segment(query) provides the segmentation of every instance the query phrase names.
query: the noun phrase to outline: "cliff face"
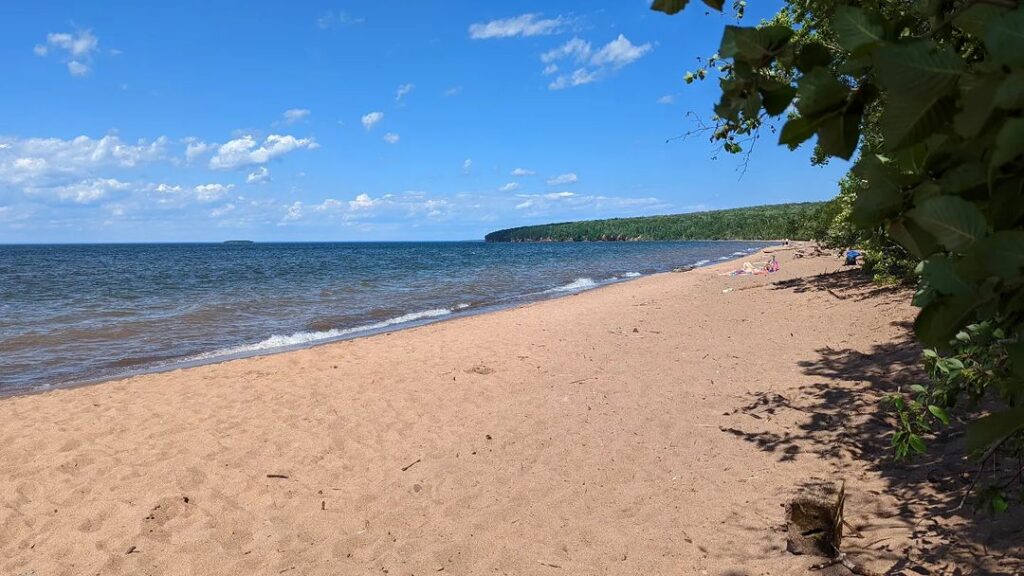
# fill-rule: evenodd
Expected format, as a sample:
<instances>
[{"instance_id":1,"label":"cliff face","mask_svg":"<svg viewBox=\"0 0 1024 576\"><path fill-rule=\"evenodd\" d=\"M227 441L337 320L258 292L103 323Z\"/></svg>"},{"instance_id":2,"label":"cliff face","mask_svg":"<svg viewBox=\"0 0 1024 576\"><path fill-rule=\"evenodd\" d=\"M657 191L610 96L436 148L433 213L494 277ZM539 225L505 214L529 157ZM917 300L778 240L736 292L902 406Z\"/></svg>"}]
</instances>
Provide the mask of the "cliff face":
<instances>
[{"instance_id":1,"label":"cliff face","mask_svg":"<svg viewBox=\"0 0 1024 576\"><path fill-rule=\"evenodd\" d=\"M557 223L504 229L487 234L485 240L489 242L536 242L714 240L744 239L748 240L809 239L817 215L824 203L823 202L773 205L684 214Z\"/></svg>"}]
</instances>

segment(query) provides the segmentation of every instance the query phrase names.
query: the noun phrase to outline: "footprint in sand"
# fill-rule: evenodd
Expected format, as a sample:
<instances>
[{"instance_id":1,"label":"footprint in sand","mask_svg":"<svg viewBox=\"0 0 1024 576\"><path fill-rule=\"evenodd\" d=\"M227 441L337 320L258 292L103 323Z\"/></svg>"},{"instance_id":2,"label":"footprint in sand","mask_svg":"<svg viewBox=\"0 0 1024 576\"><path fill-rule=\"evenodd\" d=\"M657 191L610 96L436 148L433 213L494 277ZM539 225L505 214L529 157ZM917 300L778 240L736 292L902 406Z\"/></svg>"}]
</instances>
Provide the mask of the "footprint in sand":
<instances>
[{"instance_id":1,"label":"footprint in sand","mask_svg":"<svg viewBox=\"0 0 1024 576\"><path fill-rule=\"evenodd\" d=\"M465 370L466 373L473 373L483 375L493 374L495 370L489 367L482 364L479 364L469 369Z\"/></svg>"}]
</instances>

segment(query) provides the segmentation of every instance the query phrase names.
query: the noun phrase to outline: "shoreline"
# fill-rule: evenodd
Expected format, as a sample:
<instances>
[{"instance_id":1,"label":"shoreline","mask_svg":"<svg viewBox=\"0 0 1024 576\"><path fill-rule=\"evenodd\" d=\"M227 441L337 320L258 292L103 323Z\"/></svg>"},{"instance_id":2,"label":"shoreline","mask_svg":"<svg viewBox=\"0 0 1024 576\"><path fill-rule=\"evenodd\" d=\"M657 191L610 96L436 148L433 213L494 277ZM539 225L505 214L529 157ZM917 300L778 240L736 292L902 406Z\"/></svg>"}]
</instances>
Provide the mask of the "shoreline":
<instances>
[{"instance_id":1,"label":"shoreline","mask_svg":"<svg viewBox=\"0 0 1024 576\"><path fill-rule=\"evenodd\" d=\"M659 274L524 306L293 351L0 400L0 532L0 574L89 574L487 574L803 574L821 559L787 553L783 503L815 477L846 480L846 518L863 537L843 540L850 560L877 572L922 566L937 574L952 565L969 568L963 573L1011 574L1024 568L1019 540L1020 511L988 524L974 523L968 510L952 511L961 494L935 483L959 478L962 436L936 437L927 463L895 466L889 459L888 428L877 401L920 377L918 349L906 327L915 315L906 292L875 286L831 256L797 257L791 250L778 255L783 270L767 278L718 276L727 266Z\"/></svg>"},{"instance_id":2,"label":"shoreline","mask_svg":"<svg viewBox=\"0 0 1024 576\"><path fill-rule=\"evenodd\" d=\"M260 342L216 349L169 361L165 363L98 377L10 390L0 390L0 400L26 395L43 394L53 391L98 385L140 376L165 373L234 361L288 353L351 340L373 337L483 314L487 314L520 308L547 301L574 296L615 285L676 272L670 271L661 271L634 277L620 277L603 281L592 287L571 291L560 292L556 289L520 295L521 301L506 303L496 302L472 307L468 309L451 308L447 314L433 317L427 317L377 328L370 326L358 326L336 329L347 334L276 347L260 348L234 353L217 353L235 348L255 346ZM721 242L769 242L774 244L742 256L736 255L726 260L714 261L694 266L692 270L707 269L727 265L738 260L771 253L765 251L780 247L783 241L745 240L721 240ZM717 242L715 239L700 242ZM808 246L812 243L802 242ZM275 337L270 334L267 339Z\"/></svg>"}]
</instances>

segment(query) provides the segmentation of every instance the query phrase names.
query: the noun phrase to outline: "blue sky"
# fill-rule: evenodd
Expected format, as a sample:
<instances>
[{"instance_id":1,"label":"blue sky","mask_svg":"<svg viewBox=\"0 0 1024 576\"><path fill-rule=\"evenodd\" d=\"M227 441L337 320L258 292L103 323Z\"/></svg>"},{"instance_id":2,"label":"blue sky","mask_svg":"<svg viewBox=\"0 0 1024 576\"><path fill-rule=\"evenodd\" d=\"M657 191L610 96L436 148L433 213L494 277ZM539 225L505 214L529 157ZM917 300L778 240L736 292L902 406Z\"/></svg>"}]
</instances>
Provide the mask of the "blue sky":
<instances>
[{"instance_id":1,"label":"blue sky","mask_svg":"<svg viewBox=\"0 0 1024 576\"><path fill-rule=\"evenodd\" d=\"M760 140L742 179L735 156L713 159L714 149L704 136L665 142L695 127L690 111L709 117L718 83L684 85L682 75L717 47L722 27L731 21L696 4L675 18L651 12L642 0L607 2L364 2L194 1L163 2L34 0L0 6L0 65L9 81L0 96L0 242L211 241L240 238L268 241L474 239L493 229L542 222L677 212L831 198L845 166L810 167L808 149L792 153L775 145L771 134ZM748 23L769 15L779 4L757 2L747 10Z\"/></svg>"}]
</instances>

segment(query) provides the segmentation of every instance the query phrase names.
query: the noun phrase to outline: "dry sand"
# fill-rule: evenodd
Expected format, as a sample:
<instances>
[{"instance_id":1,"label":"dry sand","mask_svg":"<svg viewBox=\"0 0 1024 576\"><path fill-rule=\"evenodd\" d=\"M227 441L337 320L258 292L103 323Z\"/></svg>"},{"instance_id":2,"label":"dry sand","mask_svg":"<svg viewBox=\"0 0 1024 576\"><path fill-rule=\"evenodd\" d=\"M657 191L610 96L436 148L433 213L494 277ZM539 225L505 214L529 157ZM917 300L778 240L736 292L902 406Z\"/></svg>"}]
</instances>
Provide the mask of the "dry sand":
<instances>
[{"instance_id":1,"label":"dry sand","mask_svg":"<svg viewBox=\"0 0 1024 576\"><path fill-rule=\"evenodd\" d=\"M864 537L846 539L852 558L877 571L900 573L1014 573L1021 570L1021 515L978 528L967 512L945 513L960 496L935 491L937 485L963 490L962 463L940 454L958 440L938 441L939 456L909 468L885 461L886 428L876 400L916 374L906 324L914 316L906 293L875 288L848 272L817 276L841 268L834 257L793 259L793 251L780 251L782 271L770 277L719 277L720 267L651 277L524 307L303 350L0 400L0 575L176 574L332 574L738 575L804 574L818 559L786 553L783 502L812 477L847 479L849 519ZM840 566L819 573L845 574Z\"/></svg>"}]
</instances>

